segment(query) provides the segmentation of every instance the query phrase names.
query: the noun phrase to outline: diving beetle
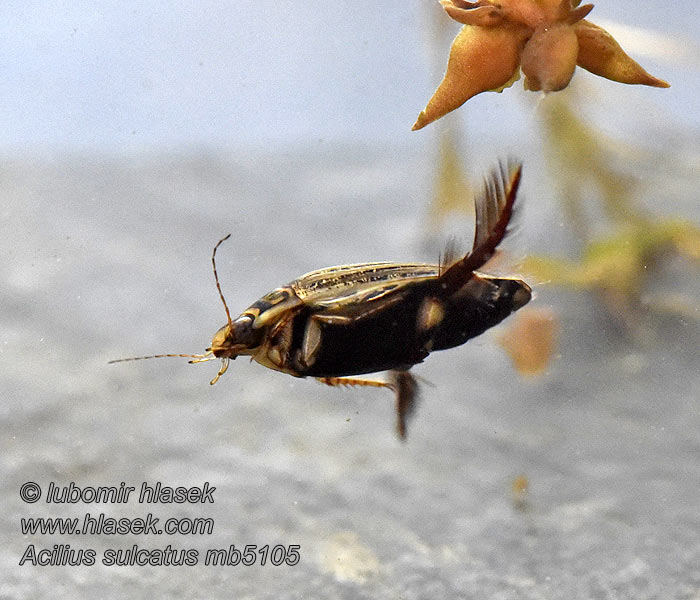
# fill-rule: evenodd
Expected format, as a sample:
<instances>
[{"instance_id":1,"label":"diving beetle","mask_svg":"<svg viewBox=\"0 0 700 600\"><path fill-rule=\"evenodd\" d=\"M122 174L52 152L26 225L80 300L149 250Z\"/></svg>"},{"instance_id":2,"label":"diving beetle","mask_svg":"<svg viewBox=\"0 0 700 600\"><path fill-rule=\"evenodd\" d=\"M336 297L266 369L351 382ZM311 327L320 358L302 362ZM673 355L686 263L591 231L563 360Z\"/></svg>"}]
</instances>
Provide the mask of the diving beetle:
<instances>
[{"instance_id":1,"label":"diving beetle","mask_svg":"<svg viewBox=\"0 0 700 600\"><path fill-rule=\"evenodd\" d=\"M385 387L394 391L396 397L397 431L400 438L405 439L408 417L413 413L417 398L417 381L408 369L422 361L432 352L458 346L496 325L531 300L531 287L519 279L490 276L477 271L490 259L505 236L511 219L522 172L521 165L503 165L487 178L483 190L475 199L476 224L472 250L459 260L447 253L438 264L378 262L336 266L310 272L262 297L233 320L221 289L216 267L216 251L229 234L217 243L212 254L212 263L217 289L227 315L227 323L215 333L210 347L202 354L165 354L116 360L111 362L167 357L187 357L192 364L220 358L222 365L210 384L215 384L228 368L230 360L245 355L266 367L298 377L315 377L324 384ZM389 370L389 381L358 378L354 376Z\"/></svg>"}]
</instances>

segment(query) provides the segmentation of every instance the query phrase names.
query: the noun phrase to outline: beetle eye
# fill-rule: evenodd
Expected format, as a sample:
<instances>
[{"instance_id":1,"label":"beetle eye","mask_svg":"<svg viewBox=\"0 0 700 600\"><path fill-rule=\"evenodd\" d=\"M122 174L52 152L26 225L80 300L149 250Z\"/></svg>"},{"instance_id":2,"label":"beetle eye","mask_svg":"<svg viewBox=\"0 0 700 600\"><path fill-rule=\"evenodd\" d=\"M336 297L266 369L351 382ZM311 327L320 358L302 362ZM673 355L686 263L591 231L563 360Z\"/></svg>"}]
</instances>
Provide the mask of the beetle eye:
<instances>
[{"instance_id":1,"label":"beetle eye","mask_svg":"<svg viewBox=\"0 0 700 600\"><path fill-rule=\"evenodd\" d=\"M253 324L254 320L252 316L248 315L241 316L233 322L233 338L236 344L241 344L250 347L255 345L254 337Z\"/></svg>"}]
</instances>

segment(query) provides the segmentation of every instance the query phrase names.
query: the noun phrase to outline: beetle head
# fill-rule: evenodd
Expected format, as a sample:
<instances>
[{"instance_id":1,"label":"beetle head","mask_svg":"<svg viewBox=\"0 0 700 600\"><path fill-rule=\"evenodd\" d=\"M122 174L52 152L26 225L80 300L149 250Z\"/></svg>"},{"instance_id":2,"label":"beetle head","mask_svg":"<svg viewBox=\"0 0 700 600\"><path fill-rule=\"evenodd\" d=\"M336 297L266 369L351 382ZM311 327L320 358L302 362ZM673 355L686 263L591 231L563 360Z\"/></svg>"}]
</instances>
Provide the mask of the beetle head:
<instances>
[{"instance_id":1,"label":"beetle head","mask_svg":"<svg viewBox=\"0 0 700 600\"><path fill-rule=\"evenodd\" d=\"M221 243L229 238L230 234L223 238L215 245L212 255L212 263L216 286L227 316L227 324L220 328L214 335L211 346L204 354L162 354L113 360L108 363L112 363L156 358L173 357L191 358L190 363L208 362L217 358L221 359L221 366L217 374L209 384L214 385L226 371L230 360L241 354L254 354L262 337L262 332L253 328L255 316L244 312L237 320L233 321L221 289L218 277L215 258L217 250Z\"/></svg>"},{"instance_id":2,"label":"beetle head","mask_svg":"<svg viewBox=\"0 0 700 600\"><path fill-rule=\"evenodd\" d=\"M221 327L214 335L211 346L208 351L218 358L226 358L233 359L237 356L242 354L247 355L253 354L258 348L262 332L253 328L254 318L252 315L244 313L234 321Z\"/></svg>"},{"instance_id":3,"label":"beetle head","mask_svg":"<svg viewBox=\"0 0 700 600\"><path fill-rule=\"evenodd\" d=\"M222 292L218 277L215 258L217 249L221 243L229 238L229 234L217 242L212 254L212 263L216 286L221 300L224 306L227 318L227 324L220 328L214 335L211 345L207 350L205 356L221 358L221 366L217 374L209 384L214 385L226 371L230 360L242 354L252 355L259 344L261 333L253 328L255 316L243 312L234 322L231 318L230 312Z\"/></svg>"}]
</instances>

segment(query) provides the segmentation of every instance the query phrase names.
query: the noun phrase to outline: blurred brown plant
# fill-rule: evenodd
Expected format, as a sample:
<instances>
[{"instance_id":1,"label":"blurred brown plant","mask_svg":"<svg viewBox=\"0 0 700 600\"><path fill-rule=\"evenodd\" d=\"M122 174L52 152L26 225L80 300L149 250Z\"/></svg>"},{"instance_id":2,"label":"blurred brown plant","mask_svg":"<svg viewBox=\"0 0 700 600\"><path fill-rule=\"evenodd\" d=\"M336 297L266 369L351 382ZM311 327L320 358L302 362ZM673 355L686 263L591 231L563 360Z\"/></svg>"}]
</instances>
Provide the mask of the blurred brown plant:
<instances>
[{"instance_id":1,"label":"blurred brown plant","mask_svg":"<svg viewBox=\"0 0 700 600\"><path fill-rule=\"evenodd\" d=\"M543 374L549 366L555 351L559 325L558 320L553 310L545 307L529 307L516 314L507 327L499 336L499 342L502 348L507 352L519 374L527 377L531 377Z\"/></svg>"},{"instance_id":2,"label":"blurred brown plant","mask_svg":"<svg viewBox=\"0 0 700 600\"><path fill-rule=\"evenodd\" d=\"M462 164L462 156L459 151L457 137L452 128L442 128L438 141L439 146L436 170L436 178L434 191L428 213L432 230L435 231L439 229L442 222L455 213L473 215L473 207L465 202L465 198L471 198L473 193L466 174Z\"/></svg>"},{"instance_id":3,"label":"blurred brown plant","mask_svg":"<svg viewBox=\"0 0 700 600\"><path fill-rule=\"evenodd\" d=\"M511 483L511 489L514 508L521 512L525 512L528 508L528 501L527 499L530 485L529 480L526 475L520 473Z\"/></svg>"}]
</instances>

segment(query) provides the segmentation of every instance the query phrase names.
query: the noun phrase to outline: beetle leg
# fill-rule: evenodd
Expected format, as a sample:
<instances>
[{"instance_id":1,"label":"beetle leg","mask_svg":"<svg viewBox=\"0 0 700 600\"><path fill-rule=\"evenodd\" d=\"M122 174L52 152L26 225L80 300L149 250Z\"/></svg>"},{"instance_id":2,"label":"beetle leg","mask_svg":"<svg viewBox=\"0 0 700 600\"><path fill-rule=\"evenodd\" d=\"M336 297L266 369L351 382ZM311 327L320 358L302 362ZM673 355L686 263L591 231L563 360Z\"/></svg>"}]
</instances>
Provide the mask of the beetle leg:
<instances>
[{"instance_id":1,"label":"beetle leg","mask_svg":"<svg viewBox=\"0 0 700 600\"><path fill-rule=\"evenodd\" d=\"M321 344L321 327L316 317L312 315L308 320L305 328L303 341L300 358L301 365L306 369L313 364Z\"/></svg>"},{"instance_id":2,"label":"beetle leg","mask_svg":"<svg viewBox=\"0 0 700 600\"><path fill-rule=\"evenodd\" d=\"M418 384L416 378L407 371L402 371L395 370L390 371L391 385L396 395L397 433L402 440L405 440L407 433L407 420L412 417L416 407L418 398Z\"/></svg>"},{"instance_id":3,"label":"beetle leg","mask_svg":"<svg viewBox=\"0 0 700 600\"><path fill-rule=\"evenodd\" d=\"M330 386L361 386L380 387L384 387L393 389L393 383L377 380L343 377L320 377L316 379L320 382Z\"/></svg>"},{"instance_id":4,"label":"beetle leg","mask_svg":"<svg viewBox=\"0 0 700 600\"><path fill-rule=\"evenodd\" d=\"M229 365L229 358L221 358L221 365L219 370L216 376L210 381L210 385L215 385L220 378L226 371Z\"/></svg>"},{"instance_id":5,"label":"beetle leg","mask_svg":"<svg viewBox=\"0 0 700 600\"><path fill-rule=\"evenodd\" d=\"M522 165L503 165L500 171L494 173L486 181L484 190L477 198L475 204L476 217L475 234L472 251L440 273L439 282L445 296L449 296L461 288L471 278L473 271L483 266L495 253L500 243L506 235L511 218L521 176Z\"/></svg>"},{"instance_id":6,"label":"beetle leg","mask_svg":"<svg viewBox=\"0 0 700 600\"><path fill-rule=\"evenodd\" d=\"M289 367L289 353L292 341L293 330L292 332L294 313L280 320L273 328L268 337L265 350L267 356L271 362L279 368Z\"/></svg>"},{"instance_id":7,"label":"beetle leg","mask_svg":"<svg viewBox=\"0 0 700 600\"><path fill-rule=\"evenodd\" d=\"M401 440L405 440L407 433L407 421L414 413L418 396L417 392L418 384L414 376L407 371L393 370L389 372L390 382L367 379L343 377L329 377L317 378L320 382L330 386L348 385L353 386L385 387L394 391L396 396L397 428L397 434Z\"/></svg>"}]
</instances>

